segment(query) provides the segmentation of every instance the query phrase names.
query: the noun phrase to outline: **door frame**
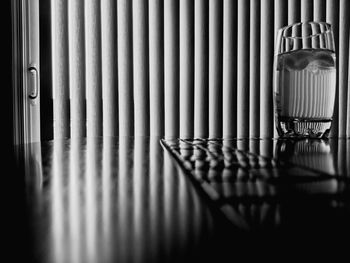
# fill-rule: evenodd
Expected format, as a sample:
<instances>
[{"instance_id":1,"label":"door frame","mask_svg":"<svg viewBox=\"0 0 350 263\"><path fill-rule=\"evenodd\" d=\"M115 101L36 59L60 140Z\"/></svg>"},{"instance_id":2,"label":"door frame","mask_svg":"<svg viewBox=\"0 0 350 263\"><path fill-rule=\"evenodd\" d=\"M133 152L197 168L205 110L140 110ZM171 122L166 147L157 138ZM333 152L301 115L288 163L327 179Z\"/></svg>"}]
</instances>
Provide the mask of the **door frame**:
<instances>
[{"instance_id":1,"label":"door frame","mask_svg":"<svg viewBox=\"0 0 350 263\"><path fill-rule=\"evenodd\" d=\"M12 40L13 46L12 51L13 62L12 60L13 82L13 139L14 145L19 145L36 142L40 142L40 81L39 26L39 0L13 0L11 4L12 14Z\"/></svg>"}]
</instances>

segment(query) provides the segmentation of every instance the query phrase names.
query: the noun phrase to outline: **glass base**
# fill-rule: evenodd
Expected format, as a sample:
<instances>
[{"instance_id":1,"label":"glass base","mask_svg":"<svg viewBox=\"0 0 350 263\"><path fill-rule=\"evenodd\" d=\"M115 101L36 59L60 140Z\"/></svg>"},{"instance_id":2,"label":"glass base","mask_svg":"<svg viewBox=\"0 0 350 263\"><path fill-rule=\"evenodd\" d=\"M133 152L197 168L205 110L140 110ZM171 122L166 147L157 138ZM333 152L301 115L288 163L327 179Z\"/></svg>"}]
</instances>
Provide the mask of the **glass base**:
<instances>
[{"instance_id":1,"label":"glass base","mask_svg":"<svg viewBox=\"0 0 350 263\"><path fill-rule=\"evenodd\" d=\"M282 117L278 117L276 125L277 125L277 130L280 137L287 138L328 138L331 126L332 119L322 119L304 118Z\"/></svg>"}]
</instances>

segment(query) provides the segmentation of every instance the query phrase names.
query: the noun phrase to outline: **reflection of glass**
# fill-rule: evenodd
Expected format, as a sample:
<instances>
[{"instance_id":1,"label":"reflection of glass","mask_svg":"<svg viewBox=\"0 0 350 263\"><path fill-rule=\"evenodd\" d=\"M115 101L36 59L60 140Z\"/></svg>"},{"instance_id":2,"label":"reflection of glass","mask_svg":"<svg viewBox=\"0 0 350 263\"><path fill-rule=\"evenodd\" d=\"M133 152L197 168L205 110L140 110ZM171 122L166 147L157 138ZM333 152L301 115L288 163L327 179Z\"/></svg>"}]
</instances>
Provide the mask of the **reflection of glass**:
<instances>
[{"instance_id":1,"label":"reflection of glass","mask_svg":"<svg viewBox=\"0 0 350 263\"><path fill-rule=\"evenodd\" d=\"M336 173L335 168L334 157L333 152L328 140L321 139L317 140L303 139L305 140L278 140L276 147L276 156L279 161L285 161L293 164L299 166L311 169L325 173L333 175Z\"/></svg>"},{"instance_id":2,"label":"reflection of glass","mask_svg":"<svg viewBox=\"0 0 350 263\"><path fill-rule=\"evenodd\" d=\"M333 35L330 24L319 22L306 22L304 23L297 23L283 28L278 31L278 35L275 55L274 72L274 89L275 117L277 129L280 136L287 137L314 137L319 138L328 136L330 130L333 112L335 96L336 75L335 50Z\"/></svg>"}]
</instances>

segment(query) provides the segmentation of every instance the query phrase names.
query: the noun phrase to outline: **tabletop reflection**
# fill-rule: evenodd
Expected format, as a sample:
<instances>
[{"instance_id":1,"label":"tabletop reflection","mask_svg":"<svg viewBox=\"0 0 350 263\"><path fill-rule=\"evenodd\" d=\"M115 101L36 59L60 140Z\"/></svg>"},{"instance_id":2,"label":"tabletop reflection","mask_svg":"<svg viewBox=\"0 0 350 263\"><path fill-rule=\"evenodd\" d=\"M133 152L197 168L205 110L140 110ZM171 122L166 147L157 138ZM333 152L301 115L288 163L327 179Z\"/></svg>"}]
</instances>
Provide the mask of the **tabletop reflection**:
<instances>
[{"instance_id":1,"label":"tabletop reflection","mask_svg":"<svg viewBox=\"0 0 350 263\"><path fill-rule=\"evenodd\" d=\"M59 140L29 145L25 147L26 189L26 207L31 244L31 257L37 262L184 262L211 258L218 261L218 257L230 254L250 256L244 251L255 243L257 248L261 246L257 235L264 241L268 236L281 238L280 233L309 236L322 235L328 232L338 236L344 235L350 217L349 210L350 139L308 140L245 139L187 140L180 139L161 141L156 137L121 137L117 138L98 138Z\"/></svg>"},{"instance_id":2,"label":"tabletop reflection","mask_svg":"<svg viewBox=\"0 0 350 263\"><path fill-rule=\"evenodd\" d=\"M318 139L311 140L309 139L302 140L278 140L275 149L276 158L286 162L290 162L296 165L312 169L316 171L321 172L332 175L336 175L335 157L335 153L334 144L328 140Z\"/></svg>"},{"instance_id":3,"label":"tabletop reflection","mask_svg":"<svg viewBox=\"0 0 350 263\"><path fill-rule=\"evenodd\" d=\"M59 140L42 145L43 166L41 186L28 192L28 206L37 208L30 211L36 249L34 256L44 262L150 262L181 261L192 255L188 248L201 248L203 242L210 237L212 229L212 217L185 176L180 176L170 157L159 145L159 138L122 138ZM28 188L39 182L30 174L27 184Z\"/></svg>"},{"instance_id":4,"label":"tabletop reflection","mask_svg":"<svg viewBox=\"0 0 350 263\"><path fill-rule=\"evenodd\" d=\"M349 184L350 140L342 139L332 139L328 140L314 139L297 140L275 139L175 139L173 140L163 140L164 145L174 156L189 176L195 178L201 188L215 204L236 227L250 232L258 230L268 231L282 228L288 223L298 219L290 212L294 210L296 215L305 209L307 217L311 218L317 215L309 212L318 210L322 215L339 207L348 207Z\"/></svg>"}]
</instances>

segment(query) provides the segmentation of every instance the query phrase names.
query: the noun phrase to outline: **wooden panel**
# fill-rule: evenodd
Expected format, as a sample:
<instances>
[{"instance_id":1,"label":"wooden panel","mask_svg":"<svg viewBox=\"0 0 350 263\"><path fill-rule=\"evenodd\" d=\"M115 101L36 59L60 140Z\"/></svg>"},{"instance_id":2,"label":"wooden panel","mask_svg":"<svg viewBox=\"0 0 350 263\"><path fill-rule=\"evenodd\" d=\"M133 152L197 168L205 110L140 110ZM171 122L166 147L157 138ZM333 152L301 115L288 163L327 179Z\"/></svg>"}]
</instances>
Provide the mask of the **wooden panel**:
<instances>
[{"instance_id":1,"label":"wooden panel","mask_svg":"<svg viewBox=\"0 0 350 263\"><path fill-rule=\"evenodd\" d=\"M223 138L235 137L237 134L237 88L236 84L237 76L237 60L236 62L237 54L237 5L236 1L224 0L223 9Z\"/></svg>"},{"instance_id":2,"label":"wooden panel","mask_svg":"<svg viewBox=\"0 0 350 263\"><path fill-rule=\"evenodd\" d=\"M119 136L132 135L133 133L133 121L134 117L133 112L133 76L132 53L132 2L128 0L118 0L117 10L118 28L118 95L119 117Z\"/></svg>"},{"instance_id":3,"label":"wooden panel","mask_svg":"<svg viewBox=\"0 0 350 263\"><path fill-rule=\"evenodd\" d=\"M118 136L118 84L117 51L117 16L116 1L112 0L102 0L101 5L101 26L102 70L102 87L103 109L103 136Z\"/></svg>"},{"instance_id":4,"label":"wooden panel","mask_svg":"<svg viewBox=\"0 0 350 263\"><path fill-rule=\"evenodd\" d=\"M149 135L149 104L148 59L148 26L147 22L148 8L147 1L141 0L134 0L133 3L133 54L134 98L134 111L135 131L135 135L143 135L141 136Z\"/></svg>"},{"instance_id":5,"label":"wooden panel","mask_svg":"<svg viewBox=\"0 0 350 263\"><path fill-rule=\"evenodd\" d=\"M170 138L178 136L179 132L179 35L178 28L179 20L178 13L179 4L178 0L165 0L164 3L164 92L165 114L165 137Z\"/></svg>"},{"instance_id":6,"label":"wooden panel","mask_svg":"<svg viewBox=\"0 0 350 263\"><path fill-rule=\"evenodd\" d=\"M209 3L209 138L215 138L222 137L222 0L210 0Z\"/></svg>"},{"instance_id":7,"label":"wooden panel","mask_svg":"<svg viewBox=\"0 0 350 263\"><path fill-rule=\"evenodd\" d=\"M180 0L180 48L180 118L180 138L189 138L193 137L194 133L194 0Z\"/></svg>"},{"instance_id":8,"label":"wooden panel","mask_svg":"<svg viewBox=\"0 0 350 263\"><path fill-rule=\"evenodd\" d=\"M195 130L194 137L208 137L208 0L196 0L195 3L195 71L195 96L194 100L195 114L195 124L194 128Z\"/></svg>"}]
</instances>

